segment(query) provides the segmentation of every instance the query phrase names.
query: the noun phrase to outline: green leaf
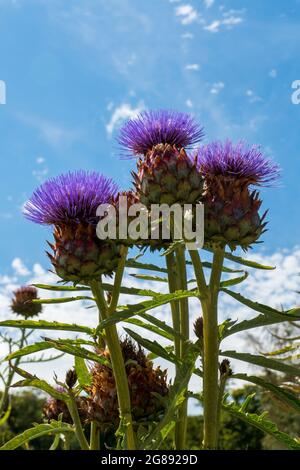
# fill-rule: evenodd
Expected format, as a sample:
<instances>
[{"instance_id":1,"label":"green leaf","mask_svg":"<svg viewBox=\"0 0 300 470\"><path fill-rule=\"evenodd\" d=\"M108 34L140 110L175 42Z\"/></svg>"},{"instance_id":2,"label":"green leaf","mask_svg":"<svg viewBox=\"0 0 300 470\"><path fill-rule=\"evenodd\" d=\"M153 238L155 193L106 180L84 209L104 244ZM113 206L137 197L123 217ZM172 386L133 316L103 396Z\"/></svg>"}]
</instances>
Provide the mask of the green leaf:
<instances>
[{"instance_id":1,"label":"green leaf","mask_svg":"<svg viewBox=\"0 0 300 470\"><path fill-rule=\"evenodd\" d=\"M76 356L75 357L75 368L78 379L80 386L84 388L90 386L91 384L91 375L86 365L84 358Z\"/></svg>"},{"instance_id":2,"label":"green leaf","mask_svg":"<svg viewBox=\"0 0 300 470\"><path fill-rule=\"evenodd\" d=\"M49 342L53 345L53 349L54 348L65 353L75 356L81 357L107 366L110 367L110 362L105 359L97 354L91 351L81 347L72 345L68 340L49 340Z\"/></svg>"},{"instance_id":3,"label":"green leaf","mask_svg":"<svg viewBox=\"0 0 300 470\"><path fill-rule=\"evenodd\" d=\"M263 355L267 357L284 355L285 354L289 352L296 351L300 348L300 343L296 344L292 344L276 350L271 352L262 352Z\"/></svg>"},{"instance_id":4,"label":"green leaf","mask_svg":"<svg viewBox=\"0 0 300 470\"><path fill-rule=\"evenodd\" d=\"M173 337L171 338L178 337L184 339L182 335L178 331L174 330L171 326L167 325L166 323L150 314L144 313L142 313L138 315L145 320L149 321L151 323L159 328L164 331L171 336Z\"/></svg>"},{"instance_id":5,"label":"green leaf","mask_svg":"<svg viewBox=\"0 0 300 470\"><path fill-rule=\"evenodd\" d=\"M125 323L133 324L134 325L145 329L149 331L157 334L169 340L173 341L174 339L174 335L172 335L151 324L143 322L142 320L135 318L131 319L129 319L125 320Z\"/></svg>"},{"instance_id":6,"label":"green leaf","mask_svg":"<svg viewBox=\"0 0 300 470\"><path fill-rule=\"evenodd\" d=\"M283 316L281 315L286 315L288 320L293 321L300 319L300 307L298 307L282 312L266 305L253 301L245 297L238 293L232 291L225 288L222 288L221 290L235 299L244 305L254 310L267 315L273 316L277 318Z\"/></svg>"},{"instance_id":7,"label":"green leaf","mask_svg":"<svg viewBox=\"0 0 300 470\"><path fill-rule=\"evenodd\" d=\"M238 379L252 383L253 383L269 391L279 399L286 404L299 413L300 413L300 401L295 394L287 390L272 383L265 381L263 378L254 376L249 376L246 374L234 374L228 378L232 379Z\"/></svg>"},{"instance_id":8,"label":"green leaf","mask_svg":"<svg viewBox=\"0 0 300 470\"><path fill-rule=\"evenodd\" d=\"M172 242L170 246L164 251L160 254L161 257L166 256L172 253L177 250L177 248L183 247L185 246L185 242L182 240L177 240L173 242Z\"/></svg>"},{"instance_id":9,"label":"green leaf","mask_svg":"<svg viewBox=\"0 0 300 470\"><path fill-rule=\"evenodd\" d=\"M266 270L272 270L276 269L276 267L263 265L257 262L240 257L232 254L233 253L226 252L225 254L225 258L242 265L253 268L257 269ZM213 251L214 250L205 247L204 249L212 253Z\"/></svg>"},{"instance_id":10,"label":"green leaf","mask_svg":"<svg viewBox=\"0 0 300 470\"><path fill-rule=\"evenodd\" d=\"M296 366L284 363L284 362L274 359L267 358L263 356L258 355L254 355L246 353L239 353L235 351L221 351L219 355L229 357L236 359L268 369L274 370L285 373L291 375L296 376L300 375L300 368Z\"/></svg>"},{"instance_id":11,"label":"green leaf","mask_svg":"<svg viewBox=\"0 0 300 470\"><path fill-rule=\"evenodd\" d=\"M137 279L142 280L158 282L162 282L167 283L168 281L168 279L166 277L154 276L142 274L131 274L129 275Z\"/></svg>"},{"instance_id":12,"label":"green leaf","mask_svg":"<svg viewBox=\"0 0 300 470\"><path fill-rule=\"evenodd\" d=\"M36 288L45 290L54 291L63 291L61 292L70 291L84 291L91 290L89 286L73 286L57 285L37 284L32 284L32 286L36 287Z\"/></svg>"},{"instance_id":13,"label":"green leaf","mask_svg":"<svg viewBox=\"0 0 300 470\"><path fill-rule=\"evenodd\" d=\"M149 289L143 289L131 287L127 287L123 286L120 289L120 293L125 294L142 296L151 297L155 297L159 295L159 293ZM102 285L103 289L109 292L112 292L114 287L113 285L105 283L102 283Z\"/></svg>"},{"instance_id":14,"label":"green leaf","mask_svg":"<svg viewBox=\"0 0 300 470\"><path fill-rule=\"evenodd\" d=\"M225 281L221 281L220 285L222 289L223 288L236 285L241 283L245 280L246 280L249 274L247 273L249 272L245 272L243 276L238 277L231 279L229 279Z\"/></svg>"},{"instance_id":15,"label":"green leaf","mask_svg":"<svg viewBox=\"0 0 300 470\"><path fill-rule=\"evenodd\" d=\"M74 297L66 297L56 298L44 299L40 299L32 300L33 303L40 304L58 304L71 302L75 301L90 300L94 300L94 298L93 297L85 296L78 296Z\"/></svg>"},{"instance_id":16,"label":"green leaf","mask_svg":"<svg viewBox=\"0 0 300 470\"><path fill-rule=\"evenodd\" d=\"M224 266L222 268L222 272L229 273L233 273L231 274L238 273L242 273L245 271L242 269L235 269ZM203 260L202 265L204 268L212 269L213 264L211 262L204 261ZM188 265L192 265L194 264L190 261L186 261L186 264Z\"/></svg>"},{"instance_id":17,"label":"green leaf","mask_svg":"<svg viewBox=\"0 0 300 470\"><path fill-rule=\"evenodd\" d=\"M7 409L3 415L4 416L0 417L0 427L4 425L7 421L10 415L12 407L10 402L9 405Z\"/></svg>"},{"instance_id":18,"label":"green leaf","mask_svg":"<svg viewBox=\"0 0 300 470\"><path fill-rule=\"evenodd\" d=\"M129 258L126 262L126 267L130 268L134 268L143 270L147 270L156 272L167 273L167 269L165 268L160 267L154 264L145 263L141 263L137 261L133 258Z\"/></svg>"},{"instance_id":19,"label":"green leaf","mask_svg":"<svg viewBox=\"0 0 300 470\"><path fill-rule=\"evenodd\" d=\"M223 403L223 408L231 414L236 417L249 424L274 437L278 441L283 444L287 448L293 450L300 450L300 443L295 439L289 436L289 435L278 430L277 425L270 421L266 419L264 415L259 416L259 415L242 411L240 407L234 403L228 404Z\"/></svg>"},{"instance_id":20,"label":"green leaf","mask_svg":"<svg viewBox=\"0 0 300 470\"><path fill-rule=\"evenodd\" d=\"M107 327L122 321L124 321L131 317L136 316L134 315L140 316L149 310L153 309L168 303L174 300L178 300L183 298L192 297L197 297L199 294L197 290L190 291L176 291L175 293L167 294L163 294L157 295L154 299L150 300L146 300L141 302L137 304L128 305L121 307L112 315L108 318L102 321L99 325L96 331L100 331Z\"/></svg>"},{"instance_id":21,"label":"green leaf","mask_svg":"<svg viewBox=\"0 0 300 470\"><path fill-rule=\"evenodd\" d=\"M49 349L54 348L53 341L64 344L68 345L88 344L86 345L94 346L93 342L82 340L84 339L57 339L45 338L45 340L43 341L32 344L14 352L7 356L6 360L10 360L28 355L41 351Z\"/></svg>"},{"instance_id":22,"label":"green leaf","mask_svg":"<svg viewBox=\"0 0 300 470\"><path fill-rule=\"evenodd\" d=\"M40 424L32 428L25 431L4 444L0 449L1 450L13 450L34 439L46 435L53 434L61 434L65 433L74 432L71 426L65 423L57 422L52 421L50 424Z\"/></svg>"},{"instance_id":23,"label":"green leaf","mask_svg":"<svg viewBox=\"0 0 300 470\"><path fill-rule=\"evenodd\" d=\"M8 355L6 358L7 361L17 358L15 357L20 357L35 353L41 351L48 349L53 348L52 344L47 341L41 341L43 342L38 342L34 344L32 344L16 351Z\"/></svg>"},{"instance_id":24,"label":"green leaf","mask_svg":"<svg viewBox=\"0 0 300 470\"><path fill-rule=\"evenodd\" d=\"M169 361L171 357L172 358L172 362L177 362L177 360L173 353L167 351L165 348L155 341L151 341L146 338L144 338L137 333L128 328L124 328L125 331L136 341L144 348L160 357L161 357Z\"/></svg>"},{"instance_id":25,"label":"green leaf","mask_svg":"<svg viewBox=\"0 0 300 470\"><path fill-rule=\"evenodd\" d=\"M50 322L42 320L38 321L28 320L8 320L0 322L0 327L6 327L35 329L50 330L56 330L71 331L85 333L89 335L94 336L95 334L95 330L88 327L74 324L70 324L55 322Z\"/></svg>"},{"instance_id":26,"label":"green leaf","mask_svg":"<svg viewBox=\"0 0 300 470\"><path fill-rule=\"evenodd\" d=\"M21 380L13 385L11 386L15 388L24 387L34 387L47 393L58 400L69 401L69 396L65 393L61 392L49 384L44 380L40 379L34 375L28 374L27 372L20 369L16 367L15 370L18 374L22 376L26 376L25 380ZM27 376L30 375L30 377Z\"/></svg>"}]
</instances>

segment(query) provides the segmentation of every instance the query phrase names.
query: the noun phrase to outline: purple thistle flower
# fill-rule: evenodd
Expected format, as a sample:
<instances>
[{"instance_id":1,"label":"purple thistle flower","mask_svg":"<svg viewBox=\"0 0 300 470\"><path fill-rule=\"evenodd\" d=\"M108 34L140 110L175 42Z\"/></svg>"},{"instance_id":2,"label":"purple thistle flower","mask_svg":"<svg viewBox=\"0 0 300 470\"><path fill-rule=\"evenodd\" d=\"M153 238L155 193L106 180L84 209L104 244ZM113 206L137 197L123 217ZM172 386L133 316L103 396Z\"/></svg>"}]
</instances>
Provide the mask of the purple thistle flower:
<instances>
[{"instance_id":1,"label":"purple thistle flower","mask_svg":"<svg viewBox=\"0 0 300 470\"><path fill-rule=\"evenodd\" d=\"M145 154L154 146L158 144L168 144L180 148L187 147L201 140L203 136L203 128L199 126L191 115L170 110L153 110L143 112L136 117L126 122L120 131L118 141L122 148L127 151L131 151L135 155Z\"/></svg>"},{"instance_id":2,"label":"purple thistle flower","mask_svg":"<svg viewBox=\"0 0 300 470\"><path fill-rule=\"evenodd\" d=\"M236 145L228 140L223 143L219 141L213 142L199 149L197 155L198 163L198 167L204 176L209 175L214 175L231 176L240 179L248 179L251 184L262 185L268 186L275 182L280 177L280 167L271 160L266 158L261 151L259 146L254 145L250 146L240 140Z\"/></svg>"},{"instance_id":3,"label":"purple thistle flower","mask_svg":"<svg viewBox=\"0 0 300 470\"><path fill-rule=\"evenodd\" d=\"M97 172L82 171L69 172L48 180L37 189L26 203L24 207L23 212L26 218L36 223L50 225L55 225L77 223L97 223L96 209L99 205L110 202L111 198L115 196L118 190L117 185L110 179Z\"/></svg>"}]
</instances>

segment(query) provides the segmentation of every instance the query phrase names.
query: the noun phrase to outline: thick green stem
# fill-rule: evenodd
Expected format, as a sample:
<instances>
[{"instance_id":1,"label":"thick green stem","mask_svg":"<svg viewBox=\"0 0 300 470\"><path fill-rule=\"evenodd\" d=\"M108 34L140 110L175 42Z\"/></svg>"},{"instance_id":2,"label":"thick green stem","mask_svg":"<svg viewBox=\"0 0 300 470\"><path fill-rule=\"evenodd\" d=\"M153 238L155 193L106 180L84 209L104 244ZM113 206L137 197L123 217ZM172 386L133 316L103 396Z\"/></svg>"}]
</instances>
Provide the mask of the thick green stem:
<instances>
[{"instance_id":1,"label":"thick green stem","mask_svg":"<svg viewBox=\"0 0 300 470\"><path fill-rule=\"evenodd\" d=\"M219 390L218 382L219 370L219 360L218 362L219 348L218 319L218 298L224 255L224 249L216 249L214 252L213 266L209 286L209 296L202 302L203 314L203 391L204 413L204 449L216 449L218 438L218 412Z\"/></svg>"},{"instance_id":2,"label":"thick green stem","mask_svg":"<svg viewBox=\"0 0 300 470\"><path fill-rule=\"evenodd\" d=\"M186 445L187 423L188 399L186 398L180 407L179 412L179 418L175 430L175 441L176 449L180 450L184 450ZM184 360L185 349L186 343L189 339L189 310L188 299L184 298L179 301L180 309L180 332L183 338L180 341L180 358ZM178 248L176 253L178 282L179 289L183 290L187 290L187 274L186 269L185 248L183 247Z\"/></svg>"},{"instance_id":3,"label":"thick green stem","mask_svg":"<svg viewBox=\"0 0 300 470\"><path fill-rule=\"evenodd\" d=\"M0 418L4 412L5 413L8 407L9 401L9 390L12 383L15 372L11 365L9 363L9 370L7 378L1 399L0 406ZM24 345L26 338L26 330L22 328L22 332L19 344L19 349L22 349ZM16 367L18 367L21 357L17 357L13 365ZM12 352L11 350L10 353Z\"/></svg>"},{"instance_id":4,"label":"thick green stem","mask_svg":"<svg viewBox=\"0 0 300 470\"><path fill-rule=\"evenodd\" d=\"M91 424L90 431L90 450L99 450L100 446L99 433L99 429L96 422L94 420Z\"/></svg>"},{"instance_id":5,"label":"thick green stem","mask_svg":"<svg viewBox=\"0 0 300 470\"><path fill-rule=\"evenodd\" d=\"M126 448L129 450L134 450L136 446L132 420L130 395L127 376L121 347L116 327L117 326L113 325L105 328L106 340L110 355L117 391L120 415L120 419L126 430ZM115 278L115 282L111 301L109 307L107 304L104 297L102 287L100 282L94 281L90 283L93 294L101 316L105 318L114 313L117 305L119 296L121 283L124 270L127 251L128 250L124 249Z\"/></svg>"},{"instance_id":6,"label":"thick green stem","mask_svg":"<svg viewBox=\"0 0 300 470\"><path fill-rule=\"evenodd\" d=\"M69 399L67 403L68 408L74 424L76 436L82 450L90 450L90 448L84 433L79 415L77 407L72 391L69 391Z\"/></svg>"},{"instance_id":7,"label":"thick green stem","mask_svg":"<svg viewBox=\"0 0 300 470\"><path fill-rule=\"evenodd\" d=\"M173 293L179 289L177 281L177 277L176 261L173 252L166 255L166 262L168 273L168 277L169 293ZM173 329L179 333L180 333L180 316L179 305L178 301L172 301L171 304L172 321L173 325ZM174 343L175 355L180 359L180 340L179 336L174 336Z\"/></svg>"}]
</instances>

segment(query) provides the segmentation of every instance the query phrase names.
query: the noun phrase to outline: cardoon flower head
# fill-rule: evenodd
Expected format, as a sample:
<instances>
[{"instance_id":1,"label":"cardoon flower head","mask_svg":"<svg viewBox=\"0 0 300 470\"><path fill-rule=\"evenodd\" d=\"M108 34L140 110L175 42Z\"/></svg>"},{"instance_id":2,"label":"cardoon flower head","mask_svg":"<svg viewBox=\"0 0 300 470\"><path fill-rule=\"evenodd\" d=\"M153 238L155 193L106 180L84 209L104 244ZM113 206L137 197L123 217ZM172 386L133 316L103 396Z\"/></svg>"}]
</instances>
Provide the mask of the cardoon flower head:
<instances>
[{"instance_id":1,"label":"cardoon flower head","mask_svg":"<svg viewBox=\"0 0 300 470\"><path fill-rule=\"evenodd\" d=\"M175 147L179 149L190 146L200 141L203 136L203 130L196 122L193 117L188 114L169 110L152 110L143 112L136 117L126 122L120 131L120 135L118 141L122 148L133 153L135 155L146 155L148 151L157 145L162 144L167 144Z\"/></svg>"},{"instance_id":2,"label":"cardoon flower head","mask_svg":"<svg viewBox=\"0 0 300 470\"><path fill-rule=\"evenodd\" d=\"M82 171L70 172L48 180L37 189L24 207L24 214L26 218L36 223L50 225L69 225L72 223L96 223L97 219L96 214L97 207L101 204L109 202L112 196L116 195L117 189L117 185L110 179L97 172Z\"/></svg>"},{"instance_id":3,"label":"cardoon flower head","mask_svg":"<svg viewBox=\"0 0 300 470\"><path fill-rule=\"evenodd\" d=\"M198 152L198 165L200 170L204 176L215 176L232 177L232 178L246 181L250 184L259 185L269 185L273 183L278 179L280 172L278 165L265 157L259 147L254 145L249 147L243 140L234 145L229 139L223 143L219 141L213 142L201 148Z\"/></svg>"},{"instance_id":4,"label":"cardoon flower head","mask_svg":"<svg viewBox=\"0 0 300 470\"><path fill-rule=\"evenodd\" d=\"M11 303L11 308L13 312L26 318L32 317L38 315L42 310L42 305L38 303L31 302L38 299L38 292L36 288L32 286L24 286L14 291L14 296Z\"/></svg>"},{"instance_id":5,"label":"cardoon flower head","mask_svg":"<svg viewBox=\"0 0 300 470\"><path fill-rule=\"evenodd\" d=\"M195 121L193 117L188 114L165 110L145 111L136 118L129 121L123 126L120 133L119 142L123 148L129 150L134 155L140 155L137 164L137 172L133 174L133 184L140 202L150 209L151 204L172 204L177 203L181 204L194 203L199 197L202 192L202 177L197 170L196 163L191 161L184 148L200 141L203 135L203 130Z\"/></svg>"},{"instance_id":6,"label":"cardoon flower head","mask_svg":"<svg viewBox=\"0 0 300 470\"><path fill-rule=\"evenodd\" d=\"M111 180L96 172L77 171L68 173L47 181L38 188L29 201L25 204L24 213L28 219L40 224L49 224L55 226L54 233L55 244L49 244L54 254L47 253L57 273L64 281L71 281L75 283L93 280L103 274L110 276L118 264L119 259L120 247L110 241L100 240L96 235L96 224L98 220L96 214L98 206L111 201L117 190L117 186Z\"/></svg>"},{"instance_id":7,"label":"cardoon flower head","mask_svg":"<svg viewBox=\"0 0 300 470\"><path fill-rule=\"evenodd\" d=\"M202 198L205 208L205 222L204 227L206 244L214 246L219 245L223 246L228 245L232 250L239 246L246 250L264 233L266 224L265 220L266 212L261 216L259 212L262 202L257 191L250 191L249 186L253 185L262 186L268 186L275 182L279 175L279 167L270 160L265 158L258 146L248 146L243 141L235 145L228 140L224 143L214 142L200 149L197 158L198 171L205 179L204 192Z\"/></svg>"}]
</instances>

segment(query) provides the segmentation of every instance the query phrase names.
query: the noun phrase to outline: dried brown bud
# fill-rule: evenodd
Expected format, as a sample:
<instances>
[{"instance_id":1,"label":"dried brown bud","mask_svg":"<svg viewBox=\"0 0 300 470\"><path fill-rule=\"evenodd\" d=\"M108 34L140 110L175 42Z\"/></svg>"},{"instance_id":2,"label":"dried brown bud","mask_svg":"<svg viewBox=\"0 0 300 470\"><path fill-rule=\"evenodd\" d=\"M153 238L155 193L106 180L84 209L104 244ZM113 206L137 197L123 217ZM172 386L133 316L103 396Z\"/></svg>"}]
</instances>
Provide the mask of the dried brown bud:
<instances>
[{"instance_id":1,"label":"dried brown bud","mask_svg":"<svg viewBox=\"0 0 300 470\"><path fill-rule=\"evenodd\" d=\"M31 286L24 286L14 291L14 296L11 303L11 307L12 311L18 315L21 315L26 318L37 316L42 310L42 305L37 303L31 302L38 299L38 292L36 288Z\"/></svg>"},{"instance_id":2,"label":"dried brown bud","mask_svg":"<svg viewBox=\"0 0 300 470\"><path fill-rule=\"evenodd\" d=\"M125 363L131 400L132 412L133 418L136 422L140 419L150 419L163 411L163 403L157 396L163 397L168 394L168 387L167 383L166 372L154 367L152 362L146 357L141 347L136 345L129 339L120 342ZM92 384L87 391L89 397L87 400L89 407L90 419L104 424L117 426L119 422L119 416L117 394L115 381L111 367L98 363L93 366L91 371L92 375ZM110 355L107 349L98 350L99 355L110 361Z\"/></svg>"},{"instance_id":3,"label":"dried brown bud","mask_svg":"<svg viewBox=\"0 0 300 470\"><path fill-rule=\"evenodd\" d=\"M230 366L230 361L228 359L224 359L221 363L219 367L220 375L223 376L231 376L232 374L232 370Z\"/></svg>"},{"instance_id":4,"label":"dried brown bud","mask_svg":"<svg viewBox=\"0 0 300 470\"><path fill-rule=\"evenodd\" d=\"M198 318L197 318L194 324L194 332L198 339L202 340L203 338L203 319L204 318L200 317Z\"/></svg>"},{"instance_id":5,"label":"dried brown bud","mask_svg":"<svg viewBox=\"0 0 300 470\"><path fill-rule=\"evenodd\" d=\"M77 381L77 375L75 370L74 369L70 369L66 374L65 383L66 381L67 386L71 389L73 388Z\"/></svg>"}]
</instances>

